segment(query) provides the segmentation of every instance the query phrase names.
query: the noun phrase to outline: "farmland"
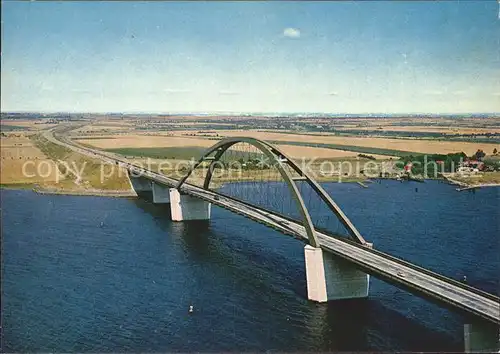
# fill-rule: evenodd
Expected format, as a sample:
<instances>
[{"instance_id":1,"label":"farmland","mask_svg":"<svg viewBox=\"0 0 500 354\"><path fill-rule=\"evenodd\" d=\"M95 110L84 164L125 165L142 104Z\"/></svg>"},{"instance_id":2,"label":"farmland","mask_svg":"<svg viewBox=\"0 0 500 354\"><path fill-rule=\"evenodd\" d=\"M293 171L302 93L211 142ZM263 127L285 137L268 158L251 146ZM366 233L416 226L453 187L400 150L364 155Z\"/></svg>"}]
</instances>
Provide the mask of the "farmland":
<instances>
[{"instance_id":1,"label":"farmland","mask_svg":"<svg viewBox=\"0 0 500 354\"><path fill-rule=\"evenodd\" d=\"M43 139L41 132L57 125L69 137L79 144L121 155L132 161L149 163L152 169L178 178L187 170L177 171L173 166L193 159L197 160L206 149L225 137L252 137L270 142L296 161L312 161L311 168L319 180L332 180L341 175L343 180L354 178L364 178L361 166L347 173L337 171L331 176L318 174L320 163L325 162L355 164L359 162L374 161L379 171L385 163L391 164L403 157L436 154L448 155L463 152L470 157L480 148L489 158L495 148L500 150L496 134L500 134L500 120L496 117L419 117L385 117L381 118L365 117L236 116L154 115L77 115L74 119L69 115L28 119L9 119L2 122L2 127L16 131L4 130L2 158L2 184L27 183L20 175L21 164L12 157L28 156L51 163L58 160L89 164L82 181L70 174L64 174L64 179L54 186L54 176L37 181L47 186L52 177L52 187L62 190L123 190L129 188L127 177L120 175L112 176L103 184L96 178L101 167L101 162L85 158ZM256 178L258 172L248 168L237 180L251 180ZM16 134L24 137L22 145L15 146L13 138ZM228 150L232 152L245 149L240 143ZM235 180L223 174L220 181ZM391 167L392 175L398 174L398 170Z\"/></svg>"},{"instance_id":2,"label":"farmland","mask_svg":"<svg viewBox=\"0 0 500 354\"><path fill-rule=\"evenodd\" d=\"M41 150L37 148L29 138L23 135L18 135L10 137L2 137L0 140L1 153L0 160L1 165L0 183L3 185L14 185L44 183L49 183L55 181L56 177L56 170L53 161L44 154Z\"/></svg>"},{"instance_id":3,"label":"farmland","mask_svg":"<svg viewBox=\"0 0 500 354\"><path fill-rule=\"evenodd\" d=\"M250 136L265 140L277 142L297 142L297 141L320 144L327 144L382 149L421 153L440 153L444 154L463 151L467 154L472 154L479 149L486 151L492 151L495 147L499 148L498 144L477 143L446 141L440 141L413 139L376 138L370 137L339 137L331 135L305 135L276 132L248 131L219 131L218 133L223 136Z\"/></svg>"},{"instance_id":4,"label":"farmland","mask_svg":"<svg viewBox=\"0 0 500 354\"><path fill-rule=\"evenodd\" d=\"M125 148L191 146L210 147L217 140L225 137L248 136L272 142L282 148L286 154L297 157L343 157L354 156L358 153L365 153L379 155L378 158L386 158L392 156L399 156L412 153L441 154L453 153L462 151L469 156L479 149L489 152L499 148L500 144L481 141L476 142L466 141L444 141L437 139L393 138L381 137L338 136L331 134L320 134L278 131L244 130L216 130L195 132L182 130L167 133L159 132L155 134L123 134L100 136L87 136L79 138L80 142L104 149L115 148Z\"/></svg>"},{"instance_id":5,"label":"farmland","mask_svg":"<svg viewBox=\"0 0 500 354\"><path fill-rule=\"evenodd\" d=\"M80 143L106 150L138 156L163 157L177 158L181 159L186 157L186 151L191 151L194 155L188 156L188 158L197 157L207 148L213 145L216 141L202 137L165 136L123 135L112 137L100 137L80 139L76 140ZM276 145L285 153L296 158L326 158L349 157L356 156L359 151L332 149L330 148L307 146L293 146L289 144L281 144L278 140ZM172 148L176 148L180 156L172 156ZM159 149L168 149L166 150L157 150Z\"/></svg>"},{"instance_id":6,"label":"farmland","mask_svg":"<svg viewBox=\"0 0 500 354\"><path fill-rule=\"evenodd\" d=\"M112 172L107 172L106 178L101 181L101 170L105 171L111 167L103 165L100 160L94 160L83 156L59 145L52 143L39 134L28 137L18 134L11 136L3 136L0 141L1 145L1 185L11 187L36 187L36 189L72 192L99 191L103 190L122 191L131 190L126 172L114 168Z\"/></svg>"},{"instance_id":7,"label":"farmland","mask_svg":"<svg viewBox=\"0 0 500 354\"><path fill-rule=\"evenodd\" d=\"M33 131L52 128L57 125L50 120L38 119L26 119L10 120L6 120L2 119L1 124L1 130L3 131L20 130Z\"/></svg>"}]
</instances>

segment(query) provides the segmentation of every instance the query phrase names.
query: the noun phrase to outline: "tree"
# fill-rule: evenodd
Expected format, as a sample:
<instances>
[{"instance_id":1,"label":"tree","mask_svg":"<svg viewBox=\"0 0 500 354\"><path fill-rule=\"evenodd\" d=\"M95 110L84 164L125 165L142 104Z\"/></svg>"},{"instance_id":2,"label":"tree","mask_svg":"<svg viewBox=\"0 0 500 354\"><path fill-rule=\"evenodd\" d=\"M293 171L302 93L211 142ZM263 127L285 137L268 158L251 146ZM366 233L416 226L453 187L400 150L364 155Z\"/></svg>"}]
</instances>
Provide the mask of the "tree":
<instances>
[{"instance_id":1,"label":"tree","mask_svg":"<svg viewBox=\"0 0 500 354\"><path fill-rule=\"evenodd\" d=\"M478 149L476 153L473 156L473 158L477 159L478 161L482 161L482 160L486 155L483 150L479 149Z\"/></svg>"}]
</instances>

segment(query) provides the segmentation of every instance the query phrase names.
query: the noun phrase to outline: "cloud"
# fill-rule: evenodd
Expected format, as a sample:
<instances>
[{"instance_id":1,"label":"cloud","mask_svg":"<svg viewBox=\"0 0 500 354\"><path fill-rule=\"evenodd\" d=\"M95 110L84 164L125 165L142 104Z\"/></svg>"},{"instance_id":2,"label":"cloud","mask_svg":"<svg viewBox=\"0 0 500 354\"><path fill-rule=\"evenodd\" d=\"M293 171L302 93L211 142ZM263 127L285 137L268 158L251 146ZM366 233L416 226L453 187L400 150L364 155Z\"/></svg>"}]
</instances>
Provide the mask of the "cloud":
<instances>
[{"instance_id":1,"label":"cloud","mask_svg":"<svg viewBox=\"0 0 500 354\"><path fill-rule=\"evenodd\" d=\"M187 94L191 92L190 90L178 89L171 89L167 88L162 91L168 94Z\"/></svg>"},{"instance_id":2,"label":"cloud","mask_svg":"<svg viewBox=\"0 0 500 354\"><path fill-rule=\"evenodd\" d=\"M450 91L446 89L443 90L437 89L433 90L429 90L422 92L426 95L437 96L446 96L444 95L451 96L463 96L467 94L469 92L466 90L458 90Z\"/></svg>"},{"instance_id":3,"label":"cloud","mask_svg":"<svg viewBox=\"0 0 500 354\"><path fill-rule=\"evenodd\" d=\"M299 38L301 35L301 31L295 28L285 28L283 32L283 34L285 37L292 38Z\"/></svg>"},{"instance_id":4,"label":"cloud","mask_svg":"<svg viewBox=\"0 0 500 354\"><path fill-rule=\"evenodd\" d=\"M43 91L53 91L54 89L54 87L52 85L48 84L44 84L46 83L42 84L41 89Z\"/></svg>"},{"instance_id":5,"label":"cloud","mask_svg":"<svg viewBox=\"0 0 500 354\"><path fill-rule=\"evenodd\" d=\"M338 96L338 92L331 91L333 92L329 92L328 95L331 96Z\"/></svg>"},{"instance_id":6,"label":"cloud","mask_svg":"<svg viewBox=\"0 0 500 354\"><path fill-rule=\"evenodd\" d=\"M439 96L444 94L445 92L441 90L426 90L428 91L424 91L424 94L428 95Z\"/></svg>"},{"instance_id":7,"label":"cloud","mask_svg":"<svg viewBox=\"0 0 500 354\"><path fill-rule=\"evenodd\" d=\"M231 91L219 91L219 95L232 96L240 95L240 93L239 92Z\"/></svg>"}]
</instances>

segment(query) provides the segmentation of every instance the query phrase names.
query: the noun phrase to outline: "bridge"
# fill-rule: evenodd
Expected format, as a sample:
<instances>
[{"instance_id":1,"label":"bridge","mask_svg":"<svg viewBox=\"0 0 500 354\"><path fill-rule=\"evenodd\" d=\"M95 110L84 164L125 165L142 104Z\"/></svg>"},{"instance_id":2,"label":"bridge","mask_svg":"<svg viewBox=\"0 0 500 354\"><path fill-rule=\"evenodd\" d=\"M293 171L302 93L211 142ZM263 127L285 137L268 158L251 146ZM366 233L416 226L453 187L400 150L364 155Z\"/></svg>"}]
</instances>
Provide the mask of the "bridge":
<instances>
[{"instance_id":1,"label":"bridge","mask_svg":"<svg viewBox=\"0 0 500 354\"><path fill-rule=\"evenodd\" d=\"M466 352L499 351L500 299L496 296L375 249L372 244L366 241L338 205L315 179L288 156L270 143L251 138L226 138L205 151L199 159L186 170L182 178L176 179L132 163L120 156L82 146L61 135L54 135L49 131L47 138L78 152L127 169L132 186L136 192L152 192L154 203L170 203L172 221L201 220L210 220L212 204L253 220L306 243L304 250L308 299L321 302L343 299L364 298L369 295L369 280L371 275L420 296L465 315L464 342ZM217 170L229 170L235 161L247 169L251 181L258 177L251 172L265 173L281 179L281 187L272 186L279 193L288 192L289 197L283 199L294 205L297 212L293 215L275 210L267 204L261 205L245 198L222 192L220 188L211 188ZM305 200L304 187L320 201L339 224L344 234L319 227ZM254 170L247 165L257 160L257 156L265 163ZM250 194L256 192L250 189ZM202 174L195 175L201 170Z\"/></svg>"}]
</instances>

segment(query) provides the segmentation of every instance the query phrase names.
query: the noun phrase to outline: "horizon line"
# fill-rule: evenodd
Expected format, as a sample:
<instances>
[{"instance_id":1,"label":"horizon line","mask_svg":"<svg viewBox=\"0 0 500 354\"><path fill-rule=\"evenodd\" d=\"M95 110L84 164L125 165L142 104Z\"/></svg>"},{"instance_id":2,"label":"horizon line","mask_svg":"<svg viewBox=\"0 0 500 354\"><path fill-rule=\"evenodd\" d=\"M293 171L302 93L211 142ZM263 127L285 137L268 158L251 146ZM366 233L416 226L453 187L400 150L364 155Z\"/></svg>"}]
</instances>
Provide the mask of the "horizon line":
<instances>
[{"instance_id":1,"label":"horizon line","mask_svg":"<svg viewBox=\"0 0 500 354\"><path fill-rule=\"evenodd\" d=\"M254 111L244 112L246 111L66 111L20 110L11 110L7 111L0 111L0 114L68 114L72 115L79 114L100 114L129 115L137 114L144 115L229 115L235 115L239 116L250 115L254 116L271 115L328 115L345 116L386 115L444 115L449 116L472 115L486 115L491 116L498 115L500 118L500 112L415 112L396 112L392 113L374 112L358 112L354 113L342 112L305 112L293 111L295 112L285 111L281 112L277 111L264 112Z\"/></svg>"}]
</instances>

